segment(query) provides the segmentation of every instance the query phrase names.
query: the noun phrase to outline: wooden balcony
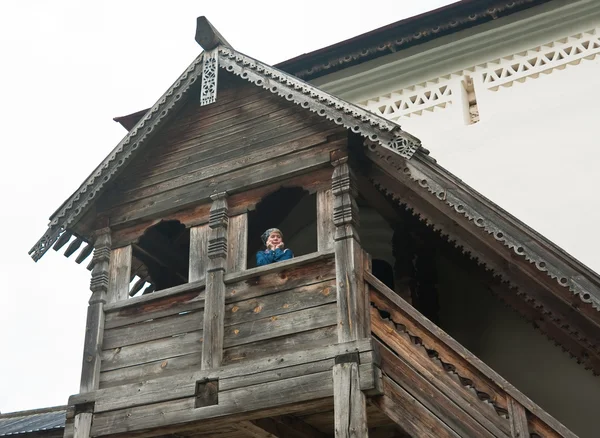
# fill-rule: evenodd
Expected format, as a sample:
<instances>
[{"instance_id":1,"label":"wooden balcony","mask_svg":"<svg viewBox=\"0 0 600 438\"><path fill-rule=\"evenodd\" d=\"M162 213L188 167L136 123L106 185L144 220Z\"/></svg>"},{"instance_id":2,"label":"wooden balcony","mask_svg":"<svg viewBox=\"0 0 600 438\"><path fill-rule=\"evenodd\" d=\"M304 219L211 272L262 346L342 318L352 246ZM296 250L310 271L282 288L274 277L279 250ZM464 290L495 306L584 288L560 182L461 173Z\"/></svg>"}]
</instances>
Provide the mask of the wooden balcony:
<instances>
[{"instance_id":1,"label":"wooden balcony","mask_svg":"<svg viewBox=\"0 0 600 438\"><path fill-rule=\"evenodd\" d=\"M335 282L335 260L333 252L320 252L267 266L226 274L223 362L218 369L201 370L205 292L204 281L191 283L105 306L105 321L98 390L71 397L69 404L79 411L87 409L93 412L92 437L155 429L150 435L160 434L164 426L184 428L186 423L215 419L228 422L241 418L255 418L304 410L314 405L332 407L333 390L332 369L337 359L348 354L356 355L359 361L360 390L376 392L377 379L371 340L367 339L341 344L337 342L337 296Z\"/></svg>"},{"instance_id":2,"label":"wooden balcony","mask_svg":"<svg viewBox=\"0 0 600 438\"><path fill-rule=\"evenodd\" d=\"M222 367L206 370L200 370L203 336L204 282L192 283L106 306L104 343L101 358L100 389L71 397L69 403L77 413L88 411L93 418L90 436L122 435L161 436L171 433L195 436L210 430L223 436L279 436L275 434L257 435L255 430L293 420L311 432L302 436L332 436L334 420L334 365L351 356L356 360L361 390L368 396L367 409L369 428L391 430L390 436L473 437L557 437L574 435L374 277L367 269L364 273L365 291L370 298L371 338L338 344L335 260L333 252L322 252L267 266L225 275L226 292L224 354ZM66 436L73 436L73 420L67 423Z\"/></svg>"}]
</instances>

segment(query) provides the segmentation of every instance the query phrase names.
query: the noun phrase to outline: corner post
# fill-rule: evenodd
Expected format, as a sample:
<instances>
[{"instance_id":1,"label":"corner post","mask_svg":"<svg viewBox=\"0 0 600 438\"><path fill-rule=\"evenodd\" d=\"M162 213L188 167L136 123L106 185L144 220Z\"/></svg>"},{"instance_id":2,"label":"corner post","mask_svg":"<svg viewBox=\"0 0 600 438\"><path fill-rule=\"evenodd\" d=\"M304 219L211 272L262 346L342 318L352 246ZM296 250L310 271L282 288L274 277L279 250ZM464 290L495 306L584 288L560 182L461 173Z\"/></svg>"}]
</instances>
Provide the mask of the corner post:
<instances>
[{"instance_id":1,"label":"corner post","mask_svg":"<svg viewBox=\"0 0 600 438\"><path fill-rule=\"evenodd\" d=\"M338 333L338 342L342 343L367 338L370 334L370 325L368 317L368 299L365 289L363 276L364 266L364 258L357 229L359 223L358 208L356 201L357 193L355 178L346 156L331 161L335 168L332 177L334 239L334 247L336 266ZM334 416L335 438L368 437L368 432L365 396L360 389L359 372L359 355L355 354L337 357L333 369Z\"/></svg>"},{"instance_id":2,"label":"corner post","mask_svg":"<svg viewBox=\"0 0 600 438\"><path fill-rule=\"evenodd\" d=\"M213 203L210 210L209 223L208 258L208 265L206 281L206 293L204 314L203 333L202 356L201 369L209 369L219 367L222 361L223 352L225 297L224 273L227 267L228 237L228 225L229 221L228 210L227 194L223 192L211 196Z\"/></svg>"},{"instance_id":3,"label":"corner post","mask_svg":"<svg viewBox=\"0 0 600 438\"><path fill-rule=\"evenodd\" d=\"M333 222L335 226L334 246L336 265L336 277L338 296L338 342L347 342L365 338L369 336L368 303L364 289L363 274L363 254L357 230L359 224L358 209L356 202L357 191L355 178L346 156L331 162L335 167L332 178L332 192L334 196L333 213Z\"/></svg>"},{"instance_id":4,"label":"corner post","mask_svg":"<svg viewBox=\"0 0 600 438\"><path fill-rule=\"evenodd\" d=\"M111 230L107 227L97 230L92 261L93 266L90 284L91 295L87 312L86 329L80 385L80 393L85 393L93 391L99 388L100 368L101 362L100 355L104 331L104 304L106 304L109 285L109 270L111 251ZM83 412L75 406L74 429L74 438L88 438L90 434L93 412Z\"/></svg>"}]
</instances>

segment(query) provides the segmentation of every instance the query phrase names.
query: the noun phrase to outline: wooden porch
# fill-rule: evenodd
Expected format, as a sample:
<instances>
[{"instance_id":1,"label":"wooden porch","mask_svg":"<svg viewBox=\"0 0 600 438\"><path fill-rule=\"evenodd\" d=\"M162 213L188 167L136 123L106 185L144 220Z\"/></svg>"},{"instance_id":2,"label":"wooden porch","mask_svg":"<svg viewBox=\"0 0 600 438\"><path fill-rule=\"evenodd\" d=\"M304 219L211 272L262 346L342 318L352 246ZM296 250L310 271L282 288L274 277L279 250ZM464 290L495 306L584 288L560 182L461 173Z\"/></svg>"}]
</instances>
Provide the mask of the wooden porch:
<instances>
[{"instance_id":1,"label":"wooden porch","mask_svg":"<svg viewBox=\"0 0 600 438\"><path fill-rule=\"evenodd\" d=\"M200 370L206 295L204 280L115 303L106 305L104 339L101 361L99 390L70 397L71 410L65 436L79 436L78 420L92 416L90 436L124 436L321 437L334 436L336 416L346 415L353 428L347 436L358 436L361 425L352 423L362 416L334 410L340 390L367 397L365 414L370 437L525 437L575 436L374 277L366 264L363 275L370 302L370 337L343 343L337 343L337 312L334 253L330 251L312 254L277 264L226 274L223 361L219 368ZM349 382L346 389L339 381Z\"/></svg>"}]
</instances>

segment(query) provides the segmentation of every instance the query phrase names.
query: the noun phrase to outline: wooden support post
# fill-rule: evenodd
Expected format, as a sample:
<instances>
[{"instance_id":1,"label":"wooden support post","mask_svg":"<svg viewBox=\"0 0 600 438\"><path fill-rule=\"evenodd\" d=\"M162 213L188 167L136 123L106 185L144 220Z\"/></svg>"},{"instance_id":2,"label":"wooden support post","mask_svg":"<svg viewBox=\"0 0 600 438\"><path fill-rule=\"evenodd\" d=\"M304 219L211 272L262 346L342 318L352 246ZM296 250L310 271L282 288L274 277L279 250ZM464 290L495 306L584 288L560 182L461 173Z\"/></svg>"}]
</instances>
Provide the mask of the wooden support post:
<instances>
[{"instance_id":1,"label":"wooden support post","mask_svg":"<svg viewBox=\"0 0 600 438\"><path fill-rule=\"evenodd\" d=\"M509 396L507 400L508 413L509 417L511 430L511 434L512 438L527 438L530 436L528 427L528 423L525 408L518 402Z\"/></svg>"},{"instance_id":2,"label":"wooden support post","mask_svg":"<svg viewBox=\"0 0 600 438\"><path fill-rule=\"evenodd\" d=\"M131 278L132 248L131 245L111 250L109 276L109 284L107 296L107 302L111 303L128 299L129 297L129 286Z\"/></svg>"},{"instance_id":3,"label":"wooden support post","mask_svg":"<svg viewBox=\"0 0 600 438\"><path fill-rule=\"evenodd\" d=\"M227 243L229 218L226 193L223 192L212 196L213 202L210 212L209 224L210 230L208 245L208 266L206 282L205 315L204 315L202 355L201 369L209 369L219 367L222 361L223 351L225 295L224 272L227 266L227 257L228 247Z\"/></svg>"},{"instance_id":4,"label":"wooden support post","mask_svg":"<svg viewBox=\"0 0 600 438\"><path fill-rule=\"evenodd\" d=\"M321 190L317 192L317 233L318 251L328 251L333 249L334 243L335 226L333 222L333 204L334 200L332 190L328 189L329 190Z\"/></svg>"},{"instance_id":5,"label":"wooden support post","mask_svg":"<svg viewBox=\"0 0 600 438\"><path fill-rule=\"evenodd\" d=\"M73 438L89 438L90 436L91 427L93 414L91 413L80 413L75 416L74 421L74 429Z\"/></svg>"},{"instance_id":6,"label":"wooden support post","mask_svg":"<svg viewBox=\"0 0 600 438\"><path fill-rule=\"evenodd\" d=\"M333 222L335 226L334 247L335 252L338 308L338 342L348 342L364 338L370 335L368 307L368 297L364 290L363 275L363 254L356 229L358 225L358 208L356 202L357 192L353 174L348 163L348 158L344 157L333 162L335 168L332 179L332 192L334 196L333 213Z\"/></svg>"},{"instance_id":7,"label":"wooden support post","mask_svg":"<svg viewBox=\"0 0 600 438\"><path fill-rule=\"evenodd\" d=\"M229 251L227 259L227 272L235 272L245 270L247 266L247 250L248 228L248 221L247 212L230 218L229 222L228 243Z\"/></svg>"},{"instance_id":8,"label":"wooden support post","mask_svg":"<svg viewBox=\"0 0 600 438\"><path fill-rule=\"evenodd\" d=\"M333 368L334 402L334 414L335 438L359 438L368 437L368 432L366 406L366 400L364 395L360 389L358 354L352 355L348 354L336 357L335 364Z\"/></svg>"},{"instance_id":9,"label":"wooden support post","mask_svg":"<svg viewBox=\"0 0 600 438\"><path fill-rule=\"evenodd\" d=\"M109 285L109 275L111 251L111 233L110 228L106 227L96 231L95 247L92 261L93 265L90 284L90 289L92 293L88 306L81 377L80 384L80 393L85 393L93 391L99 388L100 369L101 361L100 355L101 351L104 331L104 304L106 304ZM74 438L89 438L93 414L89 412L77 413L74 419Z\"/></svg>"},{"instance_id":10,"label":"wooden support post","mask_svg":"<svg viewBox=\"0 0 600 438\"><path fill-rule=\"evenodd\" d=\"M190 243L189 268L188 281L191 282L205 280L206 276L206 272L208 265L208 258L207 254L208 250L208 240L209 228L207 224L190 228Z\"/></svg>"}]
</instances>

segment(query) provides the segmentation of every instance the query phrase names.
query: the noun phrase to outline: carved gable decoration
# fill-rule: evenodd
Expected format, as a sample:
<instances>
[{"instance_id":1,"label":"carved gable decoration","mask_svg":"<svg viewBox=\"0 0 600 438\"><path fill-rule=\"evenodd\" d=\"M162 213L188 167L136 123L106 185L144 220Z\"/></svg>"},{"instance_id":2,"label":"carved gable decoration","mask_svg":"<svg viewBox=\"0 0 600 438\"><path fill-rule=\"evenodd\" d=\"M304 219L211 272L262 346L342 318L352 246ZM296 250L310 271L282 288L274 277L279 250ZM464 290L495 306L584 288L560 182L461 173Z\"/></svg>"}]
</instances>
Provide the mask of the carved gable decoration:
<instances>
[{"instance_id":1,"label":"carved gable decoration","mask_svg":"<svg viewBox=\"0 0 600 438\"><path fill-rule=\"evenodd\" d=\"M144 148L169 119L190 99L190 90L197 81L202 81L202 71L210 74L193 100L206 104L215 101L218 76L216 66L297 105L301 108L346 128L372 142L390 150L399 156L408 159L422 146L418 139L403 131L399 125L369 111L331 95L290 75L240 53L226 45L218 45L214 49L211 42L210 60L204 61L209 55L205 52L198 56L166 93L157 101L79 188L58 210L51 218L48 229L29 252L34 260L38 261L65 231L73 228L99 196L140 150Z\"/></svg>"}]
</instances>

